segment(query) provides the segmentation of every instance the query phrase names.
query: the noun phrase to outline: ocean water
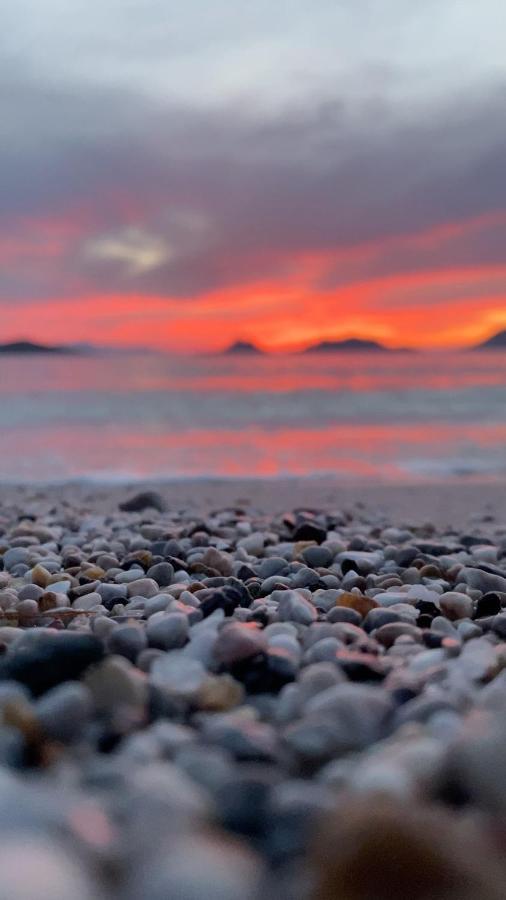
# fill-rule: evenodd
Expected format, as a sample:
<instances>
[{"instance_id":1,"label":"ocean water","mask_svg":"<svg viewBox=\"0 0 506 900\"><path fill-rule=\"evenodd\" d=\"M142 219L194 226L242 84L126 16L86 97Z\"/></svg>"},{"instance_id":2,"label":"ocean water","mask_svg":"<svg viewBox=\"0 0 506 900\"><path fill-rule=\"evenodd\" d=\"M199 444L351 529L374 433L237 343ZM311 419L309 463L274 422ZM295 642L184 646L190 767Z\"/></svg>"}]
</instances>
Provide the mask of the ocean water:
<instances>
[{"instance_id":1,"label":"ocean water","mask_svg":"<svg viewBox=\"0 0 506 900\"><path fill-rule=\"evenodd\" d=\"M221 356L183 357L170 354L121 354L82 356L0 356L0 481L54 482L78 479L109 480L157 478L315 476L332 475L343 481L387 481L490 480L506 478L506 353L497 352L293 355L289 356Z\"/></svg>"}]
</instances>

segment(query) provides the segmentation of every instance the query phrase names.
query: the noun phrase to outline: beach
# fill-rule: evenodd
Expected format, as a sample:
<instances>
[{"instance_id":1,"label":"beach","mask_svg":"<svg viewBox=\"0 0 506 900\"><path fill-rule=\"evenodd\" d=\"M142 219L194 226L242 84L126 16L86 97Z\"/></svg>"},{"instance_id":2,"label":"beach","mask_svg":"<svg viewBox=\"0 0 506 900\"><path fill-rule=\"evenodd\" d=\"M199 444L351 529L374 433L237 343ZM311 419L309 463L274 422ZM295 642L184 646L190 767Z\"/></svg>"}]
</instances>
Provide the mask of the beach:
<instances>
[{"instance_id":1,"label":"beach","mask_svg":"<svg viewBox=\"0 0 506 900\"><path fill-rule=\"evenodd\" d=\"M397 524L430 522L439 527L462 527L468 522L490 515L504 519L506 510L506 484L502 481L456 480L449 482L399 484L358 482L350 484L331 477L256 479L237 478L223 479L215 478L185 479L158 481L148 480L129 485L123 482L104 484L86 480L49 485L43 484L4 484L1 488L3 500L7 504L40 502L44 507L60 500L71 504L77 501L90 511L105 512L113 509L132 492L154 489L162 496L169 508L191 512L208 512L213 509L237 506L269 514L280 513L291 508L302 507L319 510L352 509L356 513L389 519Z\"/></svg>"},{"instance_id":2,"label":"beach","mask_svg":"<svg viewBox=\"0 0 506 900\"><path fill-rule=\"evenodd\" d=\"M506 900L506 120L504 112L506 4L499 2L225 2L8 0L2 5L0 199L0 900Z\"/></svg>"},{"instance_id":3,"label":"beach","mask_svg":"<svg viewBox=\"0 0 506 900\"><path fill-rule=\"evenodd\" d=\"M121 484L6 485L0 490L0 712L3 722L0 745L1 828L5 824L0 860L7 896L116 900L278 897L284 900L365 900L408 896L497 900L504 895L504 732L506 644L506 486L500 484L344 485L330 478L169 481ZM33 863L24 869L18 862L27 855Z\"/></svg>"}]
</instances>

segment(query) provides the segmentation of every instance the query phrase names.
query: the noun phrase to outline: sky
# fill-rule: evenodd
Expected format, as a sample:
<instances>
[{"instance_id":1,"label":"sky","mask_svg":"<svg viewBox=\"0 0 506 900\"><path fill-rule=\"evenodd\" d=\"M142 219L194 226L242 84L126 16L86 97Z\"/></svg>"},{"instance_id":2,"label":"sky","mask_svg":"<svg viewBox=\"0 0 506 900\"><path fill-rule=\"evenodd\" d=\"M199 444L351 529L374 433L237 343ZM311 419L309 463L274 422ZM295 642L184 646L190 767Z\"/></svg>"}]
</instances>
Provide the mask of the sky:
<instances>
[{"instance_id":1,"label":"sky","mask_svg":"<svg viewBox=\"0 0 506 900\"><path fill-rule=\"evenodd\" d=\"M466 346L506 327L506 3L494 0L232 0L3 0L0 16L0 341L25 337L48 342L87 341L168 348L174 351L217 349L236 339L253 340L265 349L293 348L320 340L362 336L393 346Z\"/></svg>"}]
</instances>

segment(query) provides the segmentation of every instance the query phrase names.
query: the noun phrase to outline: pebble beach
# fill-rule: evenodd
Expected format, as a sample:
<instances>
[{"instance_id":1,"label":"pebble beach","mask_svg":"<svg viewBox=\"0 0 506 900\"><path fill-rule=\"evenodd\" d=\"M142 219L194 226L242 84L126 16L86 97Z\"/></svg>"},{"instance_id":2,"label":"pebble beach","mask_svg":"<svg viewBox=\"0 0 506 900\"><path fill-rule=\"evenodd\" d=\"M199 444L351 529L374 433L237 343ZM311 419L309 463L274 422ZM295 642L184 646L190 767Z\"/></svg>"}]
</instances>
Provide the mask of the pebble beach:
<instances>
[{"instance_id":1,"label":"pebble beach","mask_svg":"<svg viewBox=\"0 0 506 900\"><path fill-rule=\"evenodd\" d=\"M0 494L0 897L12 900L254 900L273 896L280 900L402 900L498 900L505 897L506 789L506 486L492 484L342 487L326 479L203 481L138 485L5 486Z\"/></svg>"}]
</instances>

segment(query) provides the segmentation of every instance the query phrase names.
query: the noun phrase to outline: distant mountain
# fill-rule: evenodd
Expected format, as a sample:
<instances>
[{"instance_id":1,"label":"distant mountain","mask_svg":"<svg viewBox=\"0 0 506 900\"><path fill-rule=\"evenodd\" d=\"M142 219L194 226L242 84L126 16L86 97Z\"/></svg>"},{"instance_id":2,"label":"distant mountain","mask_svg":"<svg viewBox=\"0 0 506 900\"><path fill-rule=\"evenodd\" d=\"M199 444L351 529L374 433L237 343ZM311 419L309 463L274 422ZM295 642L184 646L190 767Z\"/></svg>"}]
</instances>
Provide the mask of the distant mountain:
<instances>
[{"instance_id":1,"label":"distant mountain","mask_svg":"<svg viewBox=\"0 0 506 900\"><path fill-rule=\"evenodd\" d=\"M244 354L255 355L259 355L263 353L255 344L245 341L237 341L223 351L224 354L229 355Z\"/></svg>"},{"instance_id":2,"label":"distant mountain","mask_svg":"<svg viewBox=\"0 0 506 900\"><path fill-rule=\"evenodd\" d=\"M479 350L496 349L501 349L506 350L506 330L503 330L485 341L475 346L473 349Z\"/></svg>"},{"instance_id":3,"label":"distant mountain","mask_svg":"<svg viewBox=\"0 0 506 900\"><path fill-rule=\"evenodd\" d=\"M17 341L0 344L0 354L24 354L28 355L45 354L60 354L86 356L101 355L127 355L152 354L164 352L153 348L137 346L119 346L94 344L86 342L78 342L65 345L46 345L26 340Z\"/></svg>"},{"instance_id":4,"label":"distant mountain","mask_svg":"<svg viewBox=\"0 0 506 900\"><path fill-rule=\"evenodd\" d=\"M323 341L308 347L301 352L306 353L322 353L359 351L360 352L373 352L382 351L391 352L389 349L375 341L355 338L332 341Z\"/></svg>"},{"instance_id":5,"label":"distant mountain","mask_svg":"<svg viewBox=\"0 0 506 900\"><path fill-rule=\"evenodd\" d=\"M57 354L72 353L79 352L70 347L45 345L36 343L29 341L22 340L0 344L0 353L7 354Z\"/></svg>"}]
</instances>

